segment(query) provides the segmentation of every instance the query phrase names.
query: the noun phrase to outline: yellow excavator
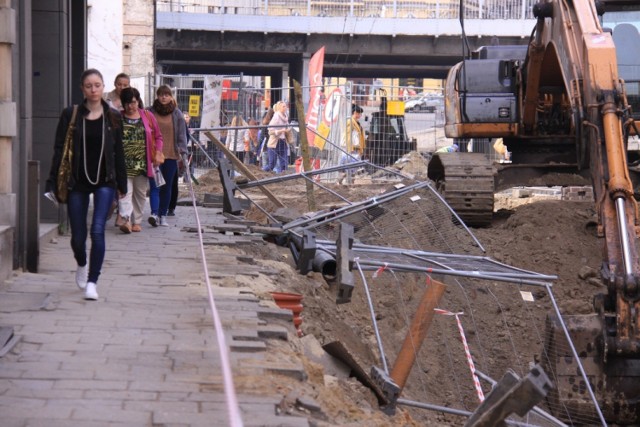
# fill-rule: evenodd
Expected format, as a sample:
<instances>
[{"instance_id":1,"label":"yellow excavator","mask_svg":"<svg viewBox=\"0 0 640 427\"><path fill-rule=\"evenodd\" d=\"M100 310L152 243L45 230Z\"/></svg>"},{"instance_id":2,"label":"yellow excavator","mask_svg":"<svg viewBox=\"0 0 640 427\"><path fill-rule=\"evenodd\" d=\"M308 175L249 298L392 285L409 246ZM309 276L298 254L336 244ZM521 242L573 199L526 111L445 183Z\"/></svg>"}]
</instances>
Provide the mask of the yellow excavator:
<instances>
[{"instance_id":1,"label":"yellow excavator","mask_svg":"<svg viewBox=\"0 0 640 427\"><path fill-rule=\"evenodd\" d=\"M634 192L637 173L628 167L634 160L627 144L640 128L640 76L633 73L640 73L640 1L544 0L532 6L537 22L528 44L521 46L488 46L481 48L451 69L445 87L445 135L460 140L502 138L510 153L510 161L493 165L483 153L448 153L434 156L429 165L429 177L436 182L451 205L470 225L485 225L490 221L493 208L493 192L508 186L527 185L534 180L539 185L545 178L563 173L574 178L581 175L592 181L598 218L598 234L603 244L602 278L607 285L607 293L595 297L593 315L564 317L600 409L609 422L627 425L640 425L640 263L638 258L639 214ZM590 399L569 351L547 349L554 359L549 363L557 386L554 398L570 410L579 410ZM612 14L614 23L631 22L609 29L603 23L605 14ZM559 323L550 320L551 328L560 328Z\"/></svg>"}]
</instances>

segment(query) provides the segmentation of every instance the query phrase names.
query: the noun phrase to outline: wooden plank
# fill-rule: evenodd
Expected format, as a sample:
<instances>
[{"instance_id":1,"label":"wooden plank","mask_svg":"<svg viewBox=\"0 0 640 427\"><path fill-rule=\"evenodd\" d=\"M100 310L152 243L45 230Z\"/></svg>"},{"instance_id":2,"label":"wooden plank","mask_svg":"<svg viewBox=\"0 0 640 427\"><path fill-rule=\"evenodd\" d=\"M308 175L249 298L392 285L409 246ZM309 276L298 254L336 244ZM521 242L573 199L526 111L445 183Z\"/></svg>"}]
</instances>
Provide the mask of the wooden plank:
<instances>
[{"instance_id":1,"label":"wooden plank","mask_svg":"<svg viewBox=\"0 0 640 427\"><path fill-rule=\"evenodd\" d=\"M234 165L238 169L247 177L253 181L258 181L257 177L230 151L228 150L226 146L215 137L210 131L203 132L211 142L219 148ZM258 188L278 207L285 207L285 205L268 189L264 186L259 186Z\"/></svg>"},{"instance_id":2,"label":"wooden plank","mask_svg":"<svg viewBox=\"0 0 640 427\"><path fill-rule=\"evenodd\" d=\"M388 403L386 397L382 391L373 380L365 367L364 363L361 362L355 353L351 352L347 346L343 342L336 340L322 346L325 351L351 368L354 375L361 383L371 389L376 395L379 401L379 402Z\"/></svg>"}]
</instances>

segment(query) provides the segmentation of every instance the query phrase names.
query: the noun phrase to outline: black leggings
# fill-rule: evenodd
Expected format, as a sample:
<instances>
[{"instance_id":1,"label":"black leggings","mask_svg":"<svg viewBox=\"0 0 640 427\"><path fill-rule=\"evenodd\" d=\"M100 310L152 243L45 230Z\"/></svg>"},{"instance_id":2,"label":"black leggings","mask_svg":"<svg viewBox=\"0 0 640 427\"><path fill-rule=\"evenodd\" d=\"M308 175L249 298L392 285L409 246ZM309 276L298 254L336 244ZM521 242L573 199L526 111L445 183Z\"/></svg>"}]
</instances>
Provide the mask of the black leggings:
<instances>
[{"instance_id":1,"label":"black leggings","mask_svg":"<svg viewBox=\"0 0 640 427\"><path fill-rule=\"evenodd\" d=\"M176 173L173 180L172 185L172 190L168 209L171 211L174 211L177 205L178 193L178 173Z\"/></svg>"}]
</instances>

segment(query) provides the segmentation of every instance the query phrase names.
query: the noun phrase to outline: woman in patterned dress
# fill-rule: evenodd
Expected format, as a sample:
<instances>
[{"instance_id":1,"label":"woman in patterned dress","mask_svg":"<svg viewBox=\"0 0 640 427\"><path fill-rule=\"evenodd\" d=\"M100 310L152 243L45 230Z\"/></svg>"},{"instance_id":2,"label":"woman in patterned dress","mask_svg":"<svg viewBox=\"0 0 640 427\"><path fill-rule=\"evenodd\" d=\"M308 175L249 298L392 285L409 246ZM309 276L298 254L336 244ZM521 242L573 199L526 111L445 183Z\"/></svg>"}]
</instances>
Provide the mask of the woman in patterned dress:
<instances>
[{"instance_id":1,"label":"woman in patterned dress","mask_svg":"<svg viewBox=\"0 0 640 427\"><path fill-rule=\"evenodd\" d=\"M146 201L146 196L149 179L154 177L153 167L158 166L153 164L152 152L157 150L162 151L163 145L162 136L154 116L144 110L142 101L138 90L134 88L124 88L121 93L121 101L124 109L122 113L123 127L123 142L128 185L128 192L119 202L119 211L125 222L119 228L125 234L142 231L142 214Z\"/></svg>"}]
</instances>

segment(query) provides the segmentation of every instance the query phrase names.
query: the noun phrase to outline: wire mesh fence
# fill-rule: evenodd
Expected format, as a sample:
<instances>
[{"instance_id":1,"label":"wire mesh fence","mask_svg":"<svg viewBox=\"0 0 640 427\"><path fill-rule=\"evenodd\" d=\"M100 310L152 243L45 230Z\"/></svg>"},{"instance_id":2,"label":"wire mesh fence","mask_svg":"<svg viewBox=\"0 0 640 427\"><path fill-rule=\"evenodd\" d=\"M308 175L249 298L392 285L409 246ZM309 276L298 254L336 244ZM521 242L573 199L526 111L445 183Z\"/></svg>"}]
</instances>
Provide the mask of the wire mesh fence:
<instances>
[{"instance_id":1,"label":"wire mesh fence","mask_svg":"<svg viewBox=\"0 0 640 427\"><path fill-rule=\"evenodd\" d=\"M253 206L245 216L249 219L267 224L280 221L275 204L258 189L263 186L271 189L289 209L311 213L287 220L282 227L298 243L306 233L314 233L318 251L336 259L341 224L350 224L354 229L353 252L354 287L349 302L357 314L371 308L372 326L355 332L372 346L371 365L389 371L394 366L402 343L409 330L423 294L434 279L446 283L446 292L437 306L449 315L436 315L430 326L424 345L415 342L415 363L401 396L401 404L423 404L439 413L437 420L461 426L460 414L473 413L495 384L510 370L523 379L535 365L541 366L555 388L525 416L510 416L508 424L550 426L575 425L603 425L600 415L586 384L597 390L602 388L602 377L582 375L582 362L564 331L565 324L557 308L551 286L554 277L505 265L485 256L482 246L429 184L361 162L353 164L356 169L370 167L379 171L367 175L381 179L375 185L343 186L306 176L293 175L267 178L239 186L241 197L250 198ZM465 353L461 333L465 335L470 354ZM386 191L380 192L380 182L387 182ZM313 197L309 196L308 183L313 184ZM590 354L585 363L587 367L594 362ZM323 271L330 279L336 280L331 271ZM474 385L474 374L479 378L480 386ZM469 369L470 357L476 370Z\"/></svg>"},{"instance_id":2,"label":"wire mesh fence","mask_svg":"<svg viewBox=\"0 0 640 427\"><path fill-rule=\"evenodd\" d=\"M378 166L390 166L412 151L431 152L446 142L443 135L443 109L444 103L441 89L435 88L418 94L413 87L376 84L347 84L327 84L323 86L316 128L307 127L307 138L310 142L312 162L314 169L331 167L363 158ZM152 83L144 84L152 95L160 84L172 87L179 108L190 115L190 127L193 139L202 147L192 151L195 171L200 174L216 166L215 160L221 155L204 135L203 131L210 131L225 143L231 123L237 116L234 128L238 128L242 138L247 125L253 120L262 126L258 143L246 157L255 159L258 166L264 167L268 129L263 121L271 105L277 100L289 101L292 97L292 87L265 88L261 78L241 75L220 76L223 86L219 109L218 125L208 126L202 123L205 75L158 75ZM360 121L365 137L365 145L358 154L346 152L347 124L352 112L352 104L360 105L364 111ZM301 161L301 148L297 112L294 104L288 102L290 123L295 139L287 148L288 172L299 170ZM326 174L320 179L333 180L337 178L338 174ZM152 105L152 96L146 105Z\"/></svg>"}]
</instances>

